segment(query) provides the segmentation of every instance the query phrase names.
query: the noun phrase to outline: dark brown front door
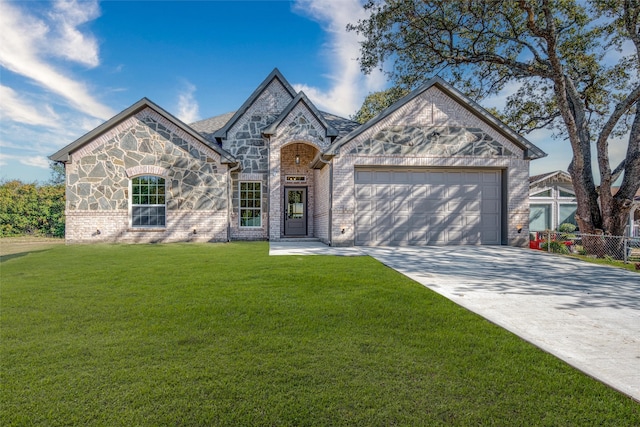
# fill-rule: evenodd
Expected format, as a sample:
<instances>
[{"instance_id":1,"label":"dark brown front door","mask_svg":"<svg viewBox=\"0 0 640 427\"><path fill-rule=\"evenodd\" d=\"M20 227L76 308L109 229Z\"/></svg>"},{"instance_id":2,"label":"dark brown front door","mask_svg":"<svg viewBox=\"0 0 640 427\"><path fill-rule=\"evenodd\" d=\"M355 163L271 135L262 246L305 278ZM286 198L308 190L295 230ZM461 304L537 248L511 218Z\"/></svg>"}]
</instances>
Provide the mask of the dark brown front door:
<instances>
[{"instance_id":1,"label":"dark brown front door","mask_svg":"<svg viewBox=\"0 0 640 427\"><path fill-rule=\"evenodd\" d=\"M306 236L307 232L307 187L298 188L285 188L285 224L284 228L286 236Z\"/></svg>"}]
</instances>

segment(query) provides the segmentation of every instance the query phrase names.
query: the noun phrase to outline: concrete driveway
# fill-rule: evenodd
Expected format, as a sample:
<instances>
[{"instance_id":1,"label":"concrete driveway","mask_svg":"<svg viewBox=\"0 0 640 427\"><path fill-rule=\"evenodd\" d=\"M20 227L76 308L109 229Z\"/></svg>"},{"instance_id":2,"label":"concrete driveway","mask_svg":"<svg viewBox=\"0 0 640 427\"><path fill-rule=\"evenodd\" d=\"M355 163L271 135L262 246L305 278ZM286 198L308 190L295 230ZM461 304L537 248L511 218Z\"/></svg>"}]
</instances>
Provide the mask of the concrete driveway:
<instances>
[{"instance_id":1,"label":"concrete driveway","mask_svg":"<svg viewBox=\"0 0 640 427\"><path fill-rule=\"evenodd\" d=\"M640 401L640 274L610 267L596 265L538 251L509 247L464 246L456 247L389 248L375 247L359 248L365 253L427 287L556 356L589 375Z\"/></svg>"}]
</instances>

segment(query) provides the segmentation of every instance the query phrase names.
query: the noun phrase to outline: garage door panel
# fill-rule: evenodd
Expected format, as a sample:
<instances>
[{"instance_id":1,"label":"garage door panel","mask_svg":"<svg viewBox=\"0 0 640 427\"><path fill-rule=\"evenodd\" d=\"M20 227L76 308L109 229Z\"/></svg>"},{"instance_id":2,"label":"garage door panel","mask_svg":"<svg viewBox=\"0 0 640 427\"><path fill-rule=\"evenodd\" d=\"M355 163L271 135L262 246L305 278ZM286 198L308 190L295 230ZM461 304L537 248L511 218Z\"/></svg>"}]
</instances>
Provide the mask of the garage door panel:
<instances>
[{"instance_id":1,"label":"garage door panel","mask_svg":"<svg viewBox=\"0 0 640 427\"><path fill-rule=\"evenodd\" d=\"M500 182L500 172L496 171L495 172L489 173L482 173L481 177L483 183L495 184L499 184Z\"/></svg>"},{"instance_id":2,"label":"garage door panel","mask_svg":"<svg viewBox=\"0 0 640 427\"><path fill-rule=\"evenodd\" d=\"M373 181L373 173L372 171L364 170L356 170L355 175L355 179L356 183L372 183Z\"/></svg>"},{"instance_id":3,"label":"garage door panel","mask_svg":"<svg viewBox=\"0 0 640 427\"><path fill-rule=\"evenodd\" d=\"M386 216L390 215L393 211L393 204L392 200L388 199L380 199L378 200L374 200L373 202L375 205L375 210L380 214L384 216Z\"/></svg>"},{"instance_id":4,"label":"garage door panel","mask_svg":"<svg viewBox=\"0 0 640 427\"><path fill-rule=\"evenodd\" d=\"M391 178L393 183L400 184L409 184L410 182L410 172L397 171L393 173Z\"/></svg>"},{"instance_id":5,"label":"garage door panel","mask_svg":"<svg viewBox=\"0 0 640 427\"><path fill-rule=\"evenodd\" d=\"M410 178L411 184L412 184L420 186L424 185L424 183L429 182L428 180L429 172L421 171L414 171L410 174Z\"/></svg>"},{"instance_id":6,"label":"garage door panel","mask_svg":"<svg viewBox=\"0 0 640 427\"><path fill-rule=\"evenodd\" d=\"M448 197L447 190L448 189L444 186L437 186L431 185L427 187L427 194L426 199L429 200L442 200Z\"/></svg>"},{"instance_id":7,"label":"garage door panel","mask_svg":"<svg viewBox=\"0 0 640 427\"><path fill-rule=\"evenodd\" d=\"M394 229L398 228L403 227L407 228L411 221L409 215L402 215L396 214L392 216L392 224Z\"/></svg>"},{"instance_id":8,"label":"garage door panel","mask_svg":"<svg viewBox=\"0 0 640 427\"><path fill-rule=\"evenodd\" d=\"M470 171L422 170L418 171L391 169L374 171L356 171L356 244L367 245L432 245L461 244L500 244L501 218L500 171Z\"/></svg>"},{"instance_id":9,"label":"garage door panel","mask_svg":"<svg viewBox=\"0 0 640 427\"><path fill-rule=\"evenodd\" d=\"M388 171L375 171L372 179L377 183L384 184L388 184L392 182L392 173L394 172Z\"/></svg>"},{"instance_id":10,"label":"garage door panel","mask_svg":"<svg viewBox=\"0 0 640 427\"><path fill-rule=\"evenodd\" d=\"M481 205L481 210L483 214L496 214L500 212L500 204L495 200L482 200Z\"/></svg>"},{"instance_id":11,"label":"garage door panel","mask_svg":"<svg viewBox=\"0 0 640 427\"><path fill-rule=\"evenodd\" d=\"M444 184L445 182L445 172L436 172L432 171L427 174L426 180L428 183L435 184Z\"/></svg>"},{"instance_id":12,"label":"garage door panel","mask_svg":"<svg viewBox=\"0 0 640 427\"><path fill-rule=\"evenodd\" d=\"M481 233L481 237L482 243L487 244L496 244L494 245L500 244L500 235L498 231L499 230L492 229L490 230L482 230Z\"/></svg>"},{"instance_id":13,"label":"garage door panel","mask_svg":"<svg viewBox=\"0 0 640 427\"><path fill-rule=\"evenodd\" d=\"M478 227L483 225L481 217L479 214L475 214L477 215L466 215L462 218L464 218L464 226L469 228L472 227Z\"/></svg>"},{"instance_id":14,"label":"garage door panel","mask_svg":"<svg viewBox=\"0 0 640 427\"><path fill-rule=\"evenodd\" d=\"M364 229L364 227L369 228L370 228L375 225L375 222L376 216L362 214L364 215L358 215L355 220L355 224L357 229Z\"/></svg>"},{"instance_id":15,"label":"garage door panel","mask_svg":"<svg viewBox=\"0 0 640 427\"><path fill-rule=\"evenodd\" d=\"M373 190L374 190L371 186L367 185L357 185L355 191L356 200L362 200L371 198L373 195Z\"/></svg>"},{"instance_id":16,"label":"garage door panel","mask_svg":"<svg viewBox=\"0 0 640 427\"><path fill-rule=\"evenodd\" d=\"M399 198L403 198L408 199L411 195L411 187L408 185L394 185L393 188L393 197L397 199Z\"/></svg>"},{"instance_id":17,"label":"garage door panel","mask_svg":"<svg viewBox=\"0 0 640 427\"><path fill-rule=\"evenodd\" d=\"M426 231L421 231L411 230L409 233L409 237L408 241L410 245L425 245L427 242L427 235Z\"/></svg>"},{"instance_id":18,"label":"garage door panel","mask_svg":"<svg viewBox=\"0 0 640 427\"><path fill-rule=\"evenodd\" d=\"M413 185L409 188L411 188L411 196L413 199L426 197L428 193L428 189L427 185L421 184L416 184L418 185Z\"/></svg>"},{"instance_id":19,"label":"garage door panel","mask_svg":"<svg viewBox=\"0 0 640 427\"><path fill-rule=\"evenodd\" d=\"M497 214L495 215L485 215L481 217L481 225L483 228L487 228L496 229L500 226L500 218Z\"/></svg>"},{"instance_id":20,"label":"garage door panel","mask_svg":"<svg viewBox=\"0 0 640 427\"><path fill-rule=\"evenodd\" d=\"M500 189L496 187L486 186L486 185L482 187L482 198L486 200L489 199L494 200L498 200L500 197L499 190Z\"/></svg>"},{"instance_id":21,"label":"garage door panel","mask_svg":"<svg viewBox=\"0 0 640 427\"><path fill-rule=\"evenodd\" d=\"M374 186L373 187L372 196L378 198L378 199L383 198L388 198L392 196L392 187L391 187L387 185L376 185Z\"/></svg>"}]
</instances>

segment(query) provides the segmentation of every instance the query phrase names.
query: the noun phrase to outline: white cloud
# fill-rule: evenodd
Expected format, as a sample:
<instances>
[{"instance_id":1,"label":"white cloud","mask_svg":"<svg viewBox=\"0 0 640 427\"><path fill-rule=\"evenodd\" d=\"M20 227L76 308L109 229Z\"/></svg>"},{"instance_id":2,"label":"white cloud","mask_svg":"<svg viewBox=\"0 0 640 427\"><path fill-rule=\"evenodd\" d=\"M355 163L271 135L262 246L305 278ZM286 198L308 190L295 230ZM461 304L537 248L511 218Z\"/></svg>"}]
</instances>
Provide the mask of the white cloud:
<instances>
[{"instance_id":1,"label":"white cloud","mask_svg":"<svg viewBox=\"0 0 640 427\"><path fill-rule=\"evenodd\" d=\"M326 90L302 84L294 84L294 89L304 91L311 100L321 109L345 116L353 115L359 108L364 98L371 92L383 89L386 85L384 74L377 70L366 76L361 72L358 58L360 53L359 36L354 32L347 32L346 27L348 23L355 23L360 19L366 18L366 13L359 0L297 0L294 5L294 11L304 15L321 24L329 37L329 41L325 47L331 69L328 77L331 81L330 89Z\"/></svg>"},{"instance_id":2,"label":"white cloud","mask_svg":"<svg viewBox=\"0 0 640 427\"><path fill-rule=\"evenodd\" d=\"M92 67L99 65L98 46L94 37L90 34L84 34L77 29L78 26L93 20L100 16L100 10L97 2L93 1L84 1L80 2L73 0L68 1L57 1L49 15L56 27L56 35L58 36L53 38L51 51L69 60L77 62Z\"/></svg>"},{"instance_id":3,"label":"white cloud","mask_svg":"<svg viewBox=\"0 0 640 427\"><path fill-rule=\"evenodd\" d=\"M30 156L12 155L4 153L0 153L0 165L5 166L10 163L8 161L14 162L16 161L24 165L47 169L49 168L49 161L46 157L42 156Z\"/></svg>"},{"instance_id":4,"label":"white cloud","mask_svg":"<svg viewBox=\"0 0 640 427\"><path fill-rule=\"evenodd\" d=\"M178 97L178 110L177 117L185 123L193 123L199 119L199 106L194 97L194 94L196 90L196 86L188 82L185 82L185 87Z\"/></svg>"},{"instance_id":5,"label":"white cloud","mask_svg":"<svg viewBox=\"0 0 640 427\"><path fill-rule=\"evenodd\" d=\"M58 117L50 106L46 105L40 106L34 106L24 100L12 89L4 85L0 85L0 99L2 99L2 103L0 103L0 118L4 119L5 117L11 120L22 123L32 125L39 125L54 128L59 126Z\"/></svg>"},{"instance_id":6,"label":"white cloud","mask_svg":"<svg viewBox=\"0 0 640 427\"><path fill-rule=\"evenodd\" d=\"M70 105L79 111L104 120L113 116L114 112L94 98L85 84L68 77L45 59L49 57L59 57L92 66L98 65L97 45L92 37L83 35L74 27L98 16L97 4L95 1L87 2L56 3L49 23L28 14L6 2L0 2L0 66L36 82L47 90L60 96Z\"/></svg>"}]
</instances>

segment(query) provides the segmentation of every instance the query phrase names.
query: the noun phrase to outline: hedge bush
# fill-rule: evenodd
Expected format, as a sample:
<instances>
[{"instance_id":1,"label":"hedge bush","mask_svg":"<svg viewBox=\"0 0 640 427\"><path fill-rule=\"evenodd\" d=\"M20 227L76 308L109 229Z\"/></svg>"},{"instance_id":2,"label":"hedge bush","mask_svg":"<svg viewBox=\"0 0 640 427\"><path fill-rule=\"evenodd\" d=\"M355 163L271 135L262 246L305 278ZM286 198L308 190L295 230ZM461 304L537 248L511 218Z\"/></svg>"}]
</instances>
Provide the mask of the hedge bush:
<instances>
[{"instance_id":1,"label":"hedge bush","mask_svg":"<svg viewBox=\"0 0 640 427\"><path fill-rule=\"evenodd\" d=\"M65 207L65 189L63 184L50 184L24 183L18 180L12 180L0 183L0 236L5 237L11 236L28 235L64 237L65 225L64 211Z\"/></svg>"}]
</instances>

